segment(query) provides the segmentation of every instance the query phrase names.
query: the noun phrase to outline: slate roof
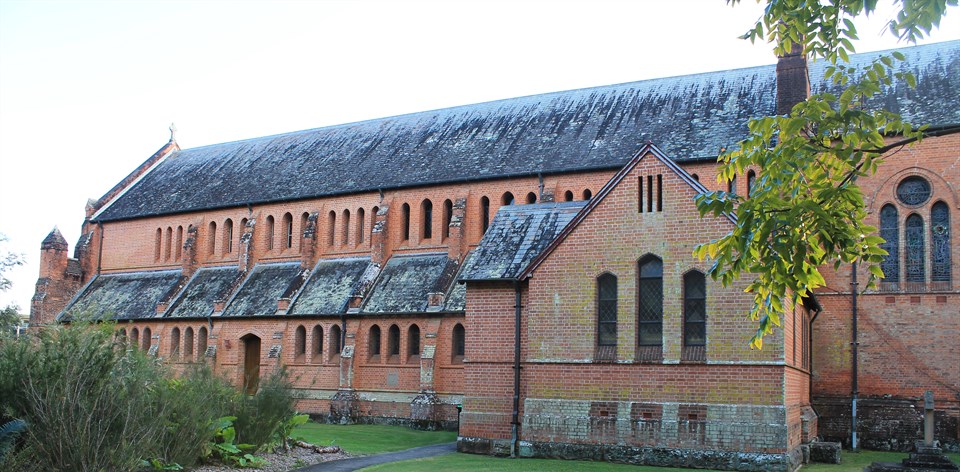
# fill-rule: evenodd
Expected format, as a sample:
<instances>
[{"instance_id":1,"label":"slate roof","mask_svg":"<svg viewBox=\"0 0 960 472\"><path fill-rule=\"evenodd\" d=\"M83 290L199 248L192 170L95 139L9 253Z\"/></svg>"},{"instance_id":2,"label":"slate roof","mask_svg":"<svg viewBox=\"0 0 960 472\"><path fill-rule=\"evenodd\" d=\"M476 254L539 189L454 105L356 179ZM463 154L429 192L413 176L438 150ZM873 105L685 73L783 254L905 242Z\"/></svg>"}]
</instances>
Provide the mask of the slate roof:
<instances>
[{"instance_id":1,"label":"slate roof","mask_svg":"<svg viewBox=\"0 0 960 472\"><path fill-rule=\"evenodd\" d=\"M547 247L585 205L587 201L504 206L499 209L490 226L459 277L459 281L501 279L515 279L526 266Z\"/></svg>"},{"instance_id":2,"label":"slate roof","mask_svg":"<svg viewBox=\"0 0 960 472\"><path fill-rule=\"evenodd\" d=\"M105 221L396 188L515 176L621 168L647 140L660 143L664 152L676 160L708 158L745 137L747 119L775 113L775 65L658 79L517 98L360 122L176 151L95 216L96 220ZM902 67L915 71L920 85L915 91L899 86L886 89L880 101L910 118L935 124L960 124L960 107L956 107L960 80L960 40L905 49L909 63ZM811 78L822 77L823 62L811 64ZM870 60L877 54L852 55L855 64Z\"/></svg>"},{"instance_id":3,"label":"slate roof","mask_svg":"<svg viewBox=\"0 0 960 472\"><path fill-rule=\"evenodd\" d=\"M465 311L466 293L466 285L463 283L455 282L450 289L445 299L444 310L452 312L461 311ZM470 261L475 251L469 251L465 257L460 272L456 277L456 280L459 281L461 276L466 268L470 265Z\"/></svg>"},{"instance_id":4,"label":"slate roof","mask_svg":"<svg viewBox=\"0 0 960 472\"><path fill-rule=\"evenodd\" d=\"M240 316L263 316L276 314L278 307L278 301L287 291L290 286L299 282L299 278L305 275L301 269L298 261L294 263L259 264L251 270L249 275L235 295L228 303L222 315L223 317Z\"/></svg>"},{"instance_id":5,"label":"slate roof","mask_svg":"<svg viewBox=\"0 0 960 472\"><path fill-rule=\"evenodd\" d=\"M71 321L77 318L99 320L122 320L156 317L156 306L171 290L175 289L181 274L180 270L100 275L92 280L70 303L59 316L58 321Z\"/></svg>"},{"instance_id":6,"label":"slate roof","mask_svg":"<svg viewBox=\"0 0 960 472\"><path fill-rule=\"evenodd\" d=\"M225 300L237 279L243 275L234 265L228 267L202 268L196 272L178 298L173 301L165 316L170 317L204 317L209 316L213 313L215 301Z\"/></svg>"},{"instance_id":7,"label":"slate roof","mask_svg":"<svg viewBox=\"0 0 960 472\"><path fill-rule=\"evenodd\" d=\"M313 314L332 314L345 312L350 297L370 264L370 258L351 258L345 259L322 260L318 262L305 286L287 313L300 315Z\"/></svg>"},{"instance_id":8,"label":"slate roof","mask_svg":"<svg viewBox=\"0 0 960 472\"><path fill-rule=\"evenodd\" d=\"M391 258L384 267L362 310L363 313L409 313L426 311L429 293L446 293L450 287L458 267L457 261L448 258L447 253L441 254L411 255L398 255Z\"/></svg>"}]
</instances>

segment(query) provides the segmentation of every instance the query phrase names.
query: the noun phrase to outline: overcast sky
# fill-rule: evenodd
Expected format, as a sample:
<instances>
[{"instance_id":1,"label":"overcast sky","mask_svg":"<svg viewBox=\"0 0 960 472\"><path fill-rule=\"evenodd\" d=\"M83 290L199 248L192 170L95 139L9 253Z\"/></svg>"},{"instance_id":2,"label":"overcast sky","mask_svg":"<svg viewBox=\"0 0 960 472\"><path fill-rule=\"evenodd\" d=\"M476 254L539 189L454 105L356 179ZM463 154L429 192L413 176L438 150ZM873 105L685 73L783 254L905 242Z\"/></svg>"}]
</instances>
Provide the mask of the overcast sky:
<instances>
[{"instance_id":1,"label":"overcast sky","mask_svg":"<svg viewBox=\"0 0 960 472\"><path fill-rule=\"evenodd\" d=\"M16 302L27 313L38 273L40 241L57 225L74 251L87 199L99 197L169 140L170 122L176 123L178 144L185 148L418 111L554 91L774 63L771 46L736 39L760 16L761 8L750 0L731 9L724 0L440 1L86 1L0 0L0 231L11 239L1 249L25 254L28 264L13 271L14 289L0 295L0 307ZM859 52L897 47L895 38L881 32L892 14L889 8L860 24ZM960 39L960 10L952 9L931 41Z\"/></svg>"}]
</instances>

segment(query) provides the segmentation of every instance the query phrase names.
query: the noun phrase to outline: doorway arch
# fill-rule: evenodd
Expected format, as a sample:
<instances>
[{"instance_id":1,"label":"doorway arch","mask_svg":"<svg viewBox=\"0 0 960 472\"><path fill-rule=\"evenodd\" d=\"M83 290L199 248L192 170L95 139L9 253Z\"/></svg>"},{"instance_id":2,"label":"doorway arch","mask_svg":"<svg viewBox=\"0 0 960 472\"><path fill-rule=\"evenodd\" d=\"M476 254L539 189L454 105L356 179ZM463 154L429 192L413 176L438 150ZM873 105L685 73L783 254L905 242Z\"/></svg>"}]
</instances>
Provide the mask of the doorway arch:
<instances>
[{"instance_id":1,"label":"doorway arch","mask_svg":"<svg viewBox=\"0 0 960 472\"><path fill-rule=\"evenodd\" d=\"M260 375L261 339L257 336L253 334L248 334L240 338L243 348L243 390L245 394L252 395L256 393L259 385Z\"/></svg>"}]
</instances>

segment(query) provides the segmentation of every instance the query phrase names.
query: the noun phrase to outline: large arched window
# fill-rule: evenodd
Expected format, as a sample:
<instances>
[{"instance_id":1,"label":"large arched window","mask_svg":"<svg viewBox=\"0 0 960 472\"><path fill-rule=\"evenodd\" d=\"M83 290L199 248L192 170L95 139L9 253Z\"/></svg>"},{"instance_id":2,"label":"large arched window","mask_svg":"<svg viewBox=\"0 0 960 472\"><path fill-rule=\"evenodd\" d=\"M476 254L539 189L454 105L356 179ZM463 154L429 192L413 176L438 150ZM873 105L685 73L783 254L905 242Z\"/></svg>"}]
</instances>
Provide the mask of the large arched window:
<instances>
[{"instance_id":1,"label":"large arched window","mask_svg":"<svg viewBox=\"0 0 960 472\"><path fill-rule=\"evenodd\" d=\"M684 352L682 356L683 360L698 361L705 361L706 329L706 286L704 274L694 269L683 276L683 297L684 301L683 312L683 344Z\"/></svg>"},{"instance_id":2,"label":"large arched window","mask_svg":"<svg viewBox=\"0 0 960 472\"><path fill-rule=\"evenodd\" d=\"M452 343L451 341L452 359L452 363L462 363L465 353L465 330L462 324L457 323L452 330Z\"/></svg>"},{"instance_id":3,"label":"large arched window","mask_svg":"<svg viewBox=\"0 0 960 472\"><path fill-rule=\"evenodd\" d=\"M663 265L661 259L649 254L640 260L638 266L639 279L638 284L638 343L641 353L641 360L656 360L662 357L663 309Z\"/></svg>"},{"instance_id":4,"label":"large arched window","mask_svg":"<svg viewBox=\"0 0 960 472\"><path fill-rule=\"evenodd\" d=\"M942 201L938 201L933 206L931 212L931 282L951 282L951 242L950 233L949 210L948 205Z\"/></svg>"},{"instance_id":5,"label":"large arched window","mask_svg":"<svg viewBox=\"0 0 960 472\"><path fill-rule=\"evenodd\" d=\"M880 247L889 253L881 264L881 269L884 273L884 283L897 284L900 279L899 229L898 212L894 205L888 204L882 207L880 213L880 219L879 234L885 241Z\"/></svg>"},{"instance_id":6,"label":"large arched window","mask_svg":"<svg viewBox=\"0 0 960 472\"><path fill-rule=\"evenodd\" d=\"M178 359L180 356L180 349L181 333L179 328L175 327L171 331L171 337L169 349L170 353L170 357L173 359Z\"/></svg>"},{"instance_id":7,"label":"large arched window","mask_svg":"<svg viewBox=\"0 0 960 472\"><path fill-rule=\"evenodd\" d=\"M913 283L921 283L925 282L925 248L924 239L925 235L923 218L916 214L910 214L905 221L905 253L906 281Z\"/></svg>"},{"instance_id":8,"label":"large arched window","mask_svg":"<svg viewBox=\"0 0 960 472\"><path fill-rule=\"evenodd\" d=\"M597 360L616 360L617 330L617 277L609 273L604 273L597 278L597 356Z\"/></svg>"},{"instance_id":9,"label":"large arched window","mask_svg":"<svg viewBox=\"0 0 960 472\"><path fill-rule=\"evenodd\" d=\"M420 351L420 329L416 324L410 326L408 330L407 355L408 362L412 362L419 361Z\"/></svg>"},{"instance_id":10,"label":"large arched window","mask_svg":"<svg viewBox=\"0 0 960 472\"><path fill-rule=\"evenodd\" d=\"M324 335L322 326L318 324L313 327L312 334L311 362L318 364L323 362L323 348L324 342L323 337Z\"/></svg>"},{"instance_id":11,"label":"large arched window","mask_svg":"<svg viewBox=\"0 0 960 472\"><path fill-rule=\"evenodd\" d=\"M223 242L222 246L224 250L224 254L228 254L232 253L233 249L232 242L233 244L233 223L232 219L225 219L224 225Z\"/></svg>"},{"instance_id":12,"label":"large arched window","mask_svg":"<svg viewBox=\"0 0 960 472\"><path fill-rule=\"evenodd\" d=\"M429 199L425 199L421 205L422 235L422 239L432 239L433 214L433 207L432 203Z\"/></svg>"},{"instance_id":13,"label":"large arched window","mask_svg":"<svg viewBox=\"0 0 960 472\"><path fill-rule=\"evenodd\" d=\"M390 326L388 333L387 348L388 362L399 362L400 346L400 329L396 324Z\"/></svg>"},{"instance_id":14,"label":"large arched window","mask_svg":"<svg viewBox=\"0 0 960 472\"><path fill-rule=\"evenodd\" d=\"M273 216L269 215L266 219L266 231L265 229L266 246L267 250L273 250L274 246L275 236L275 221Z\"/></svg>"},{"instance_id":15,"label":"large arched window","mask_svg":"<svg viewBox=\"0 0 960 472\"><path fill-rule=\"evenodd\" d=\"M410 208L409 204L405 203L401 207L401 214L402 240L407 242L410 238Z\"/></svg>"},{"instance_id":16,"label":"large arched window","mask_svg":"<svg viewBox=\"0 0 960 472\"><path fill-rule=\"evenodd\" d=\"M293 220L290 212L284 214L282 221L283 234L284 238L284 249L288 249L292 248L294 239L293 224Z\"/></svg>"},{"instance_id":17,"label":"large arched window","mask_svg":"<svg viewBox=\"0 0 960 472\"><path fill-rule=\"evenodd\" d=\"M294 344L294 357L297 362L302 362L305 360L306 350L306 332L304 326L300 325L295 329Z\"/></svg>"},{"instance_id":18,"label":"large arched window","mask_svg":"<svg viewBox=\"0 0 960 472\"><path fill-rule=\"evenodd\" d=\"M381 350L381 330L378 325L374 325L369 329L368 340L368 354L372 361L379 361Z\"/></svg>"}]
</instances>

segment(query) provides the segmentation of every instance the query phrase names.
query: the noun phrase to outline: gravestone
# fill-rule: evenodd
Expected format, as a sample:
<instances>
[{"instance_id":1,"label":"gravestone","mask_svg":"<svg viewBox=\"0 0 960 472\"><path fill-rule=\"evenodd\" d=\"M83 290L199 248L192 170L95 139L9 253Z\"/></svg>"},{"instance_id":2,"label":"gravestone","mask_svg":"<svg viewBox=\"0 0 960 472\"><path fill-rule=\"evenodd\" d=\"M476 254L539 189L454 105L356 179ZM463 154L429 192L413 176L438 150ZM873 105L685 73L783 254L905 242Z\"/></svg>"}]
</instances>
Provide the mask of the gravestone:
<instances>
[{"instance_id":1,"label":"gravestone","mask_svg":"<svg viewBox=\"0 0 960 472\"><path fill-rule=\"evenodd\" d=\"M876 462L865 468L863 472L902 472L906 471L927 472L948 472L960 470L958 466L945 456L934 437L934 399L932 391L926 391L924 395L924 430L923 439L916 442L916 452L910 453L910 456L899 463L888 463Z\"/></svg>"}]
</instances>

